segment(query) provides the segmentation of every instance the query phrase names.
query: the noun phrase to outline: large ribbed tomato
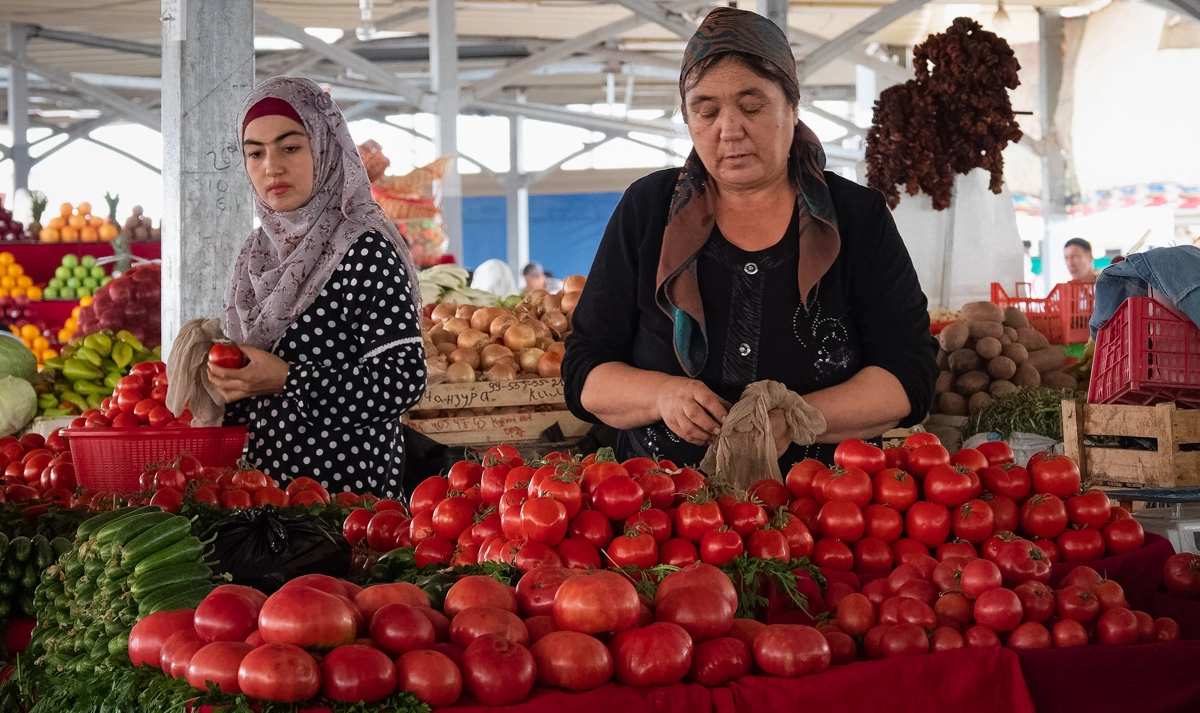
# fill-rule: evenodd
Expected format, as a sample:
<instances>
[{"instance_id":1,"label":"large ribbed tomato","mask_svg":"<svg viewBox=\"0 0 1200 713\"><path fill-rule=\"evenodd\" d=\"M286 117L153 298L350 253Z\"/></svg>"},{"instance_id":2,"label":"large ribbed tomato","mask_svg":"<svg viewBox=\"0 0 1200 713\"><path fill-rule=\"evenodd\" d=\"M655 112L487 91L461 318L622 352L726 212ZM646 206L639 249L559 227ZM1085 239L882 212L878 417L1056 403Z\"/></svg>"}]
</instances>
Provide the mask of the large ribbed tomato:
<instances>
[{"instance_id":1,"label":"large ribbed tomato","mask_svg":"<svg viewBox=\"0 0 1200 713\"><path fill-rule=\"evenodd\" d=\"M586 571L568 579L559 586L554 603L554 615L556 623L561 629L591 634L624 630L634 625L638 618L640 607L637 592L626 577L611 571Z\"/></svg>"},{"instance_id":2,"label":"large ribbed tomato","mask_svg":"<svg viewBox=\"0 0 1200 713\"><path fill-rule=\"evenodd\" d=\"M297 586L281 589L269 597L260 610L259 619L259 630L266 642L274 644L288 644L322 650L353 643L358 629L354 614L348 605L338 597L310 587Z\"/></svg>"}]
</instances>

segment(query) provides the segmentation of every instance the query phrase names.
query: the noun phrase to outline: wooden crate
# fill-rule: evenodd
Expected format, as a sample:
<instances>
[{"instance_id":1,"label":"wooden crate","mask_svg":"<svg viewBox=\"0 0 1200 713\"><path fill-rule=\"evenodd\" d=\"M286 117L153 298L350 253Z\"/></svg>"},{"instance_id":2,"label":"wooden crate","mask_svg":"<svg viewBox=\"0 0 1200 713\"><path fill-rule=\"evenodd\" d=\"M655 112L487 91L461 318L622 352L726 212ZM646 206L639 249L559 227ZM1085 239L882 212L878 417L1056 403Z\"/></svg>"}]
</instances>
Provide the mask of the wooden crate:
<instances>
[{"instance_id":1,"label":"wooden crate","mask_svg":"<svg viewBox=\"0 0 1200 713\"><path fill-rule=\"evenodd\" d=\"M562 379L529 379L504 382L486 382L463 384L440 384L429 387L425 396L412 411L441 411L441 415L431 418L414 418L406 416L405 423L412 429L444 445L495 444L538 440L546 429L557 424L567 440L586 435L591 426L566 411ZM517 413L458 414L466 409L506 409L510 407L529 407Z\"/></svg>"},{"instance_id":2,"label":"wooden crate","mask_svg":"<svg viewBox=\"0 0 1200 713\"><path fill-rule=\"evenodd\" d=\"M1200 487L1200 451L1182 451L1179 445L1200 443L1200 410L1177 409L1174 403L1143 406L1090 404L1081 399L1062 401L1062 425L1065 453L1078 463L1084 480L1100 484L1139 487ZM1085 438L1094 436L1124 436L1157 439L1158 449L1153 451L1085 445Z\"/></svg>"}]
</instances>

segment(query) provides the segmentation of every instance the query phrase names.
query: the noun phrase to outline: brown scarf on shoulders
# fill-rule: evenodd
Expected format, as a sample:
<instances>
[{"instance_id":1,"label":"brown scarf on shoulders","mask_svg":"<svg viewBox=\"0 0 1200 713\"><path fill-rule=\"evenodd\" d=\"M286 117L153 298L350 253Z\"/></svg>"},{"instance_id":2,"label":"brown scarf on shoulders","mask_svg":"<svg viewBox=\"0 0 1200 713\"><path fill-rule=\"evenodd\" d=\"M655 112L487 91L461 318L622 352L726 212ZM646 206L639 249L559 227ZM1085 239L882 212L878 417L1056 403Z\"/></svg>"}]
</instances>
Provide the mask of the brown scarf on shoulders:
<instances>
[{"instance_id":1,"label":"brown scarf on shoulders","mask_svg":"<svg viewBox=\"0 0 1200 713\"><path fill-rule=\"evenodd\" d=\"M712 193L707 188L708 173L693 148L679 175L670 207L657 273L656 302L674 324L674 343L677 357L686 374L694 378L703 370L708 354L704 315L697 273L696 258L712 234L715 210ZM809 296L835 260L841 248L837 219L823 171L826 159L820 140L803 122L797 121L789 157L789 172L798 178L798 201L802 222L800 231L798 280L802 304L809 307ZM689 72L702 60L717 54L736 52L758 56L780 68L793 84L792 88L799 95L799 82L795 70L795 60L786 36L773 22L753 12L723 7L712 10L686 46L680 79L681 99Z\"/></svg>"}]
</instances>

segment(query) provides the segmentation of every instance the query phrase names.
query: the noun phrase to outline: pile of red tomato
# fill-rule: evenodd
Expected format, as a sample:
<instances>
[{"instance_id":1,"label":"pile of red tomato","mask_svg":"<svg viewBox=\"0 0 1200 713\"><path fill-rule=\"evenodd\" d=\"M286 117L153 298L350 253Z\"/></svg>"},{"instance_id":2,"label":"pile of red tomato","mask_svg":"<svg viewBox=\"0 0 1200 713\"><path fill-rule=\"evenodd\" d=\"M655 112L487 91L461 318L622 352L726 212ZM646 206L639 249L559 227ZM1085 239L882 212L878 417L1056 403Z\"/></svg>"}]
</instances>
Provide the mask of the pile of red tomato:
<instances>
[{"instance_id":1,"label":"pile of red tomato","mask_svg":"<svg viewBox=\"0 0 1200 713\"><path fill-rule=\"evenodd\" d=\"M357 516L346 536L355 544L363 538L376 551L413 546L417 563L471 564L505 560L526 572L541 563L578 568L682 566L698 561L721 566L741 555L786 561L807 556L820 567L872 577L885 575L914 555L980 557L1005 551L1004 560L1019 559L1000 544L1030 542L1021 563L1003 564L1009 568L1047 569L1054 561L1092 561L1142 548L1145 536L1139 523L1098 489L1081 493L1079 468L1068 457L1040 452L1024 466L1014 463L1011 448L999 441L950 454L932 434L913 434L903 446L885 451L856 439L838 446L833 469L811 459L794 465L784 481L760 480L743 493L712 494L715 486L694 470L641 457L621 463L594 455L579 461L556 453L527 466L510 447L491 448L482 463L458 462L445 477L428 478L414 490L410 503L411 519L398 512Z\"/></svg>"},{"instance_id":2,"label":"pile of red tomato","mask_svg":"<svg viewBox=\"0 0 1200 713\"><path fill-rule=\"evenodd\" d=\"M190 411L185 410L177 419L165 405L168 387L165 363L157 361L134 364L129 374L118 381L112 396L105 398L99 409L89 409L72 421L71 428L105 428L166 427L175 428L190 427L192 420Z\"/></svg>"},{"instance_id":3,"label":"pile of red tomato","mask_svg":"<svg viewBox=\"0 0 1200 713\"><path fill-rule=\"evenodd\" d=\"M286 488L280 488L276 480L254 467L246 465L236 468L218 468L202 465L200 460L185 454L172 464L147 466L139 478L141 492L152 493L147 504L158 506L169 512L178 513L186 496L195 502L226 509L246 509L270 504L277 507L304 506L331 503L331 495L317 480L303 476L290 480ZM358 503L362 497L346 492L338 494L338 502L347 506ZM140 498L132 498L130 504L142 504Z\"/></svg>"},{"instance_id":4,"label":"pile of red tomato","mask_svg":"<svg viewBox=\"0 0 1200 713\"><path fill-rule=\"evenodd\" d=\"M47 438L35 433L23 435L20 439L10 435L0 438L0 469L3 473L4 487L0 491L0 502L23 503L38 500L57 503L68 507L76 505L77 482L70 452L64 439L56 433Z\"/></svg>"}]
</instances>

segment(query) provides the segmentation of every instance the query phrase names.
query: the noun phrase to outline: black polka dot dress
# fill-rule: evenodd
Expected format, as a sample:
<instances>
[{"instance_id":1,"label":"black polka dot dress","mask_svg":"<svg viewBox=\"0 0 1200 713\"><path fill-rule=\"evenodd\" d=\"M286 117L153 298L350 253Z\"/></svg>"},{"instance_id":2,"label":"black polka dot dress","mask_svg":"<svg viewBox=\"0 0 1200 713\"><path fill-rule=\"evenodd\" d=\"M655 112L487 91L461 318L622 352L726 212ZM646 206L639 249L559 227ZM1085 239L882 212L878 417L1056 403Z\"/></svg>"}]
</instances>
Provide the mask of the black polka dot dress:
<instances>
[{"instance_id":1,"label":"black polka dot dress","mask_svg":"<svg viewBox=\"0 0 1200 713\"><path fill-rule=\"evenodd\" d=\"M355 241L317 299L285 333L273 353L291 364L283 393L235 402L227 408L225 423L249 425L249 460L281 482L307 475L321 482L330 492L349 491L387 496L400 496L404 459L399 417L421 399L426 385L425 361L418 313L404 265L391 242L377 232L366 232Z\"/></svg>"}]
</instances>

